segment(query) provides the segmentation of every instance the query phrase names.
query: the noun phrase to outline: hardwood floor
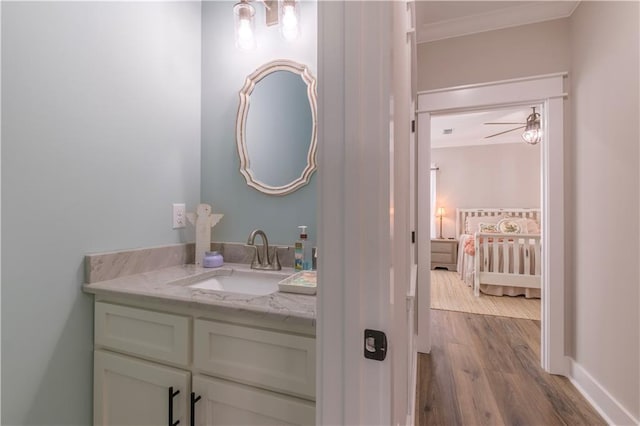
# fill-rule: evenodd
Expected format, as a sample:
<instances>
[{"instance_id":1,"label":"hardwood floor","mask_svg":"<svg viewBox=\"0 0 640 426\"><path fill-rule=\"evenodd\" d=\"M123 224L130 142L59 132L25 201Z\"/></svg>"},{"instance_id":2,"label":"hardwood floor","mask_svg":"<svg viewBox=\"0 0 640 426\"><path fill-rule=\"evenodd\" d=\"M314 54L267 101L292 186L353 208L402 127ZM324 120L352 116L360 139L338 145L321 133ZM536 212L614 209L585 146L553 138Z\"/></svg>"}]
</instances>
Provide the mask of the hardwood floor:
<instances>
[{"instance_id":1,"label":"hardwood floor","mask_svg":"<svg viewBox=\"0 0 640 426\"><path fill-rule=\"evenodd\" d=\"M432 310L432 354L420 354L418 361L418 393L416 409L416 422L420 425L605 425L604 421L586 401L566 378L547 374L540 368L540 321L499 317L458 312Z\"/></svg>"}]
</instances>

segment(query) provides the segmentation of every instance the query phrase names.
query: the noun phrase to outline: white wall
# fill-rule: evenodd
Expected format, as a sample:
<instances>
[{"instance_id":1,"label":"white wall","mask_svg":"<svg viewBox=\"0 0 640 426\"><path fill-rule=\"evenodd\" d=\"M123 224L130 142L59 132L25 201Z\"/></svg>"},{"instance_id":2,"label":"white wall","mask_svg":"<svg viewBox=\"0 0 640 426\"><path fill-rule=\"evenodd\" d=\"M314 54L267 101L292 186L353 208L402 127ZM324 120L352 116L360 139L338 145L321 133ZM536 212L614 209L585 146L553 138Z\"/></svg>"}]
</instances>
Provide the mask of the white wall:
<instances>
[{"instance_id":1,"label":"white wall","mask_svg":"<svg viewBox=\"0 0 640 426\"><path fill-rule=\"evenodd\" d=\"M502 144L431 149L431 162L438 164L437 179L437 207L445 207L446 215L443 219L443 238L455 237L455 208L496 208L507 207L540 208L540 189L541 185L540 174L540 145L531 146L523 142L518 144Z\"/></svg>"},{"instance_id":2,"label":"white wall","mask_svg":"<svg viewBox=\"0 0 640 426\"><path fill-rule=\"evenodd\" d=\"M582 2L571 18L572 85L571 92L575 106L572 113L574 166L571 178L572 200L577 214L570 233L575 251L573 264L574 284L574 345L572 353L575 360L634 417L637 423L640 419L639 284L638 268L639 252L639 172L639 147L640 133L638 128L639 106L639 31L640 11L638 2Z\"/></svg>"},{"instance_id":3,"label":"white wall","mask_svg":"<svg viewBox=\"0 0 640 426\"><path fill-rule=\"evenodd\" d=\"M90 252L182 242L182 232L171 230L171 203L183 201L194 206L200 194L200 4L196 2L129 3L121 2L2 2L2 394L2 424L87 425L92 423L92 370L93 320L92 297L82 293L84 254Z\"/></svg>"},{"instance_id":4,"label":"white wall","mask_svg":"<svg viewBox=\"0 0 640 426\"><path fill-rule=\"evenodd\" d=\"M417 49L418 75L417 81L419 91L476 83L493 81L565 71L569 70L569 57L568 42L569 28L567 18L540 23L492 31L466 36L419 44Z\"/></svg>"}]
</instances>

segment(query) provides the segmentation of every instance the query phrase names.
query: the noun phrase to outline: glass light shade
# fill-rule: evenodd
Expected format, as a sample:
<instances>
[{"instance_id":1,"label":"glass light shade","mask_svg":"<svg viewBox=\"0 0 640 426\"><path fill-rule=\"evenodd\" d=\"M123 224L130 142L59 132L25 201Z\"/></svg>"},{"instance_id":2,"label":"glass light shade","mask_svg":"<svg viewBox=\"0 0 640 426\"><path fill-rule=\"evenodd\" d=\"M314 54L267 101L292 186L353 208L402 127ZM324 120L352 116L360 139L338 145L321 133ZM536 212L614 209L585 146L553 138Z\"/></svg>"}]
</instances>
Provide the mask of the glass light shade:
<instances>
[{"instance_id":1,"label":"glass light shade","mask_svg":"<svg viewBox=\"0 0 640 426\"><path fill-rule=\"evenodd\" d=\"M443 207L439 207L441 208L437 208L437 212L436 215L437 217L441 217L445 216L445 208Z\"/></svg>"},{"instance_id":2,"label":"glass light shade","mask_svg":"<svg viewBox=\"0 0 640 426\"><path fill-rule=\"evenodd\" d=\"M299 6L297 0L279 0L280 24L280 30L283 37L288 41L296 40L300 34Z\"/></svg>"},{"instance_id":3,"label":"glass light shade","mask_svg":"<svg viewBox=\"0 0 640 426\"><path fill-rule=\"evenodd\" d=\"M534 145L540 142L542 138L542 132L540 122L540 114L536 113L534 107L533 111L535 111L527 117L526 128L522 135L523 140L527 143Z\"/></svg>"},{"instance_id":4,"label":"glass light shade","mask_svg":"<svg viewBox=\"0 0 640 426\"><path fill-rule=\"evenodd\" d=\"M235 43L236 47L245 50L250 50L256 47L254 32L254 21L255 11L254 7L249 4L245 1L242 1L234 6L234 21Z\"/></svg>"},{"instance_id":5,"label":"glass light shade","mask_svg":"<svg viewBox=\"0 0 640 426\"><path fill-rule=\"evenodd\" d=\"M540 142L542 138L541 131L540 129L532 129L530 130L525 130L522 135L523 140L527 143L530 144L534 145Z\"/></svg>"}]
</instances>

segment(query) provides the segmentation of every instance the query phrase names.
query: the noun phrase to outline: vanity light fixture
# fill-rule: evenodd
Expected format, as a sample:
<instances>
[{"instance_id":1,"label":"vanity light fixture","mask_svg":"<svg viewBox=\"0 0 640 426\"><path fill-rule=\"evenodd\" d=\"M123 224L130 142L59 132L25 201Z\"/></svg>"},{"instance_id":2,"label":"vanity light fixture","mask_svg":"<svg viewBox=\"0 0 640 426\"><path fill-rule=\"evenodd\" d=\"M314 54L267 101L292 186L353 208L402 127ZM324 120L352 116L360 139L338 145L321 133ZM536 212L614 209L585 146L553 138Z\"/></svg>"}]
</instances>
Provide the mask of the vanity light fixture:
<instances>
[{"instance_id":1,"label":"vanity light fixture","mask_svg":"<svg viewBox=\"0 0 640 426\"><path fill-rule=\"evenodd\" d=\"M540 142L542 138L542 134L540 118L540 114L536 112L535 107L532 107L533 113L528 116L526 122L525 130L522 135L524 141L529 144L534 145Z\"/></svg>"},{"instance_id":2,"label":"vanity light fixture","mask_svg":"<svg viewBox=\"0 0 640 426\"><path fill-rule=\"evenodd\" d=\"M296 40L299 36L300 31L299 24L299 8L297 0L279 0L280 17L281 25L281 33L285 40L290 41Z\"/></svg>"},{"instance_id":3,"label":"vanity light fixture","mask_svg":"<svg viewBox=\"0 0 640 426\"><path fill-rule=\"evenodd\" d=\"M300 34L300 16L298 0L257 0L265 6L265 25L270 26L280 24L280 31L284 39L288 41L292 41L298 38ZM255 9L249 2L252 0L239 0L241 1L233 6L234 13L235 46L243 50L248 50L255 49L256 45L255 36Z\"/></svg>"},{"instance_id":4,"label":"vanity light fixture","mask_svg":"<svg viewBox=\"0 0 640 426\"><path fill-rule=\"evenodd\" d=\"M254 24L255 8L247 2L249 0L242 0L233 6L234 18L235 46L244 50L249 50L254 49L256 45L254 33Z\"/></svg>"}]
</instances>

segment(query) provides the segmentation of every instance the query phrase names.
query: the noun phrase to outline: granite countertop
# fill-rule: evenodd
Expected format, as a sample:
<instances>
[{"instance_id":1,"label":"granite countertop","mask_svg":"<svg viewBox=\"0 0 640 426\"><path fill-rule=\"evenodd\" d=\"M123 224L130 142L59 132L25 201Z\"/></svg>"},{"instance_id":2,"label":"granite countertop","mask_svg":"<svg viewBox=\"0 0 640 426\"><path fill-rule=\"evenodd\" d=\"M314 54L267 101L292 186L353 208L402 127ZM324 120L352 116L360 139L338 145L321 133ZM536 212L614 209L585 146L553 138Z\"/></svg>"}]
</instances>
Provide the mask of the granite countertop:
<instances>
[{"instance_id":1,"label":"granite countertop","mask_svg":"<svg viewBox=\"0 0 640 426\"><path fill-rule=\"evenodd\" d=\"M315 326L316 310L316 296L279 292L263 296L258 296L192 288L187 286L205 277L228 274L230 270L250 271L249 265L226 263L223 267L211 269L188 265L169 266L161 269L84 284L83 288L85 292L100 295L128 296L146 300L185 304L186 306L207 309L216 308L236 312L246 312L273 317L286 321L290 321ZM283 268L282 271L272 272L259 271L262 273L285 274L294 274L293 268Z\"/></svg>"}]
</instances>

